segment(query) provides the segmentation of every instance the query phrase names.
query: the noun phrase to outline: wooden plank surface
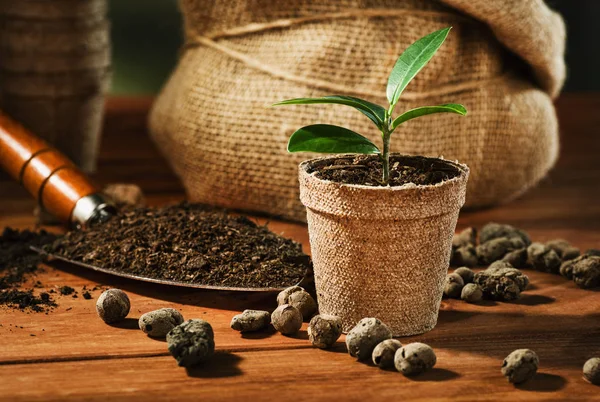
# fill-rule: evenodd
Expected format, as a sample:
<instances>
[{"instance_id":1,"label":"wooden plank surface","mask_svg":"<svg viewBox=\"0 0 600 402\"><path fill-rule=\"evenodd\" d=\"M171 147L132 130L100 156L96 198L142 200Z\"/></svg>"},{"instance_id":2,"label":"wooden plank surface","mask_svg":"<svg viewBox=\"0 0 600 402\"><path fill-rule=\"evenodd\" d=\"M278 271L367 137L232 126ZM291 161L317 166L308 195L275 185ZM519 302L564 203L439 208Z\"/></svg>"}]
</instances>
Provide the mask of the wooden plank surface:
<instances>
[{"instance_id":1,"label":"wooden plank surface","mask_svg":"<svg viewBox=\"0 0 600 402\"><path fill-rule=\"evenodd\" d=\"M48 267L36 277L48 289L69 284L79 292L79 297L57 296L58 307L47 315L0 308L0 400L97 400L130 398L148 400L244 400L252 398L259 400L321 400L337 398L352 400L386 399L445 400L593 400L600 397L600 389L582 381L580 369L587 358L600 355L600 291L584 291L558 276L528 271L533 285L518 302L472 305L453 300L443 302L438 326L430 333L401 340L427 342L435 348L438 355L437 369L423 377L411 379L359 363L345 353L343 337L333 352L311 349L304 330L294 339L274 333L244 337L228 328L230 317L246 308L275 308L274 295L188 290L141 283L63 266L59 269ZM529 231L534 240L543 241L562 236L582 248L600 247L600 168L599 163L600 96L567 96L557 102L563 134L563 152L558 165L540 186L514 202L491 210L462 212L458 226L482 225L490 221L512 223ZM149 100L116 99L109 102L105 133L97 179L99 183L132 182L143 186L151 204L164 204L185 198L182 188L146 136L144 126ZM136 327L136 320L143 312L162 307L177 307L186 318L203 318L214 324L218 355L209 365L189 373L177 367L166 351L165 343L145 337ZM97 285L126 289L133 303L129 319L119 326L107 326L95 316L94 301L81 298L82 287L91 288ZM537 351L541 358L540 374L528 385L514 388L498 372L502 360L513 348L528 347ZM31 227L33 202L14 183L0 182L0 226ZM272 220L270 228L309 246L305 226ZM93 291L94 300L102 290Z\"/></svg>"}]
</instances>

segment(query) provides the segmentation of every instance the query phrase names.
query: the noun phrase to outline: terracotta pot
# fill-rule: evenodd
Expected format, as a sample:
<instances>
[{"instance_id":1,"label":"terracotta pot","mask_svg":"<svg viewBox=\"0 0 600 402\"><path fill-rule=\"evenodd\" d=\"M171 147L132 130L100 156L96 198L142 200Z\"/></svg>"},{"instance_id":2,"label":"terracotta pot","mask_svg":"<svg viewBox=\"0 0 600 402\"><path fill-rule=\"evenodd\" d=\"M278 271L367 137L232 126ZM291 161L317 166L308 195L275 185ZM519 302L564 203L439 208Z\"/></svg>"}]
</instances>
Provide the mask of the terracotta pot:
<instances>
[{"instance_id":1,"label":"terracotta pot","mask_svg":"<svg viewBox=\"0 0 600 402\"><path fill-rule=\"evenodd\" d=\"M343 184L317 178L314 173L334 157L314 159L302 163L299 168L300 198L306 209L320 313L336 315L342 318L344 331L348 331L363 317L376 317L389 325L395 336L405 336L423 333L432 329L436 324L450 257L452 239L460 209L464 204L469 171L468 166L440 159L393 155L391 159L409 165L433 164L456 171L458 176L435 185L419 186L412 184L394 187L377 187Z\"/></svg>"}]
</instances>

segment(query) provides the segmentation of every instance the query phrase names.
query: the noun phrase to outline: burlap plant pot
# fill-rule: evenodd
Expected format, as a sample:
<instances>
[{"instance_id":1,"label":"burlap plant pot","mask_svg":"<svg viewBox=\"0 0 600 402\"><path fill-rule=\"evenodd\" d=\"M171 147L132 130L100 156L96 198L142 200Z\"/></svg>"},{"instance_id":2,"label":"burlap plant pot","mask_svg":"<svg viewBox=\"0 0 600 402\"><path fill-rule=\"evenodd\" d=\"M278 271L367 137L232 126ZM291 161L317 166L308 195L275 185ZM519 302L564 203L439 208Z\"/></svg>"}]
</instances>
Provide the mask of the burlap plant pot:
<instances>
[{"instance_id":1,"label":"burlap plant pot","mask_svg":"<svg viewBox=\"0 0 600 402\"><path fill-rule=\"evenodd\" d=\"M364 115L344 106L298 106L274 109L266 106L282 99L340 94L360 97L384 105L387 78L399 54L416 39L443 27L454 26L446 42L402 95L397 111L427 105L457 102L465 105L470 115L464 119L444 114L407 122L395 134L391 150L408 154L440 156L465 163L472 169L466 205L473 207L489 206L513 199L538 182L555 162L558 150L558 126L551 98L557 95L564 78L564 28L561 18L540 0L491 1L487 0L286 0L180 0L185 22L186 42L179 64L157 100L150 116L151 135L185 185L190 199L231 208L259 211L304 221L305 211L298 199L296 167L307 155L286 155L286 142L294 130L307 124L320 123L342 125L377 141L380 135Z\"/></svg>"},{"instance_id":2,"label":"burlap plant pot","mask_svg":"<svg viewBox=\"0 0 600 402\"><path fill-rule=\"evenodd\" d=\"M37 135L47 140L63 152L87 173L95 171L104 107L104 94L108 91L111 75L110 64L111 60L109 26L106 16L106 0L59 0L55 1L28 0L19 2L3 2L0 7L0 107L12 117L20 122Z\"/></svg>"},{"instance_id":3,"label":"burlap plant pot","mask_svg":"<svg viewBox=\"0 0 600 402\"><path fill-rule=\"evenodd\" d=\"M465 165L432 158L404 157L401 163L416 166L424 162L447 166L459 172L458 176L435 185L421 186L409 185L394 187L377 187L342 184L317 178L314 173L331 158L314 159L302 163L299 168L300 198L306 209L319 309L319 313L336 315L342 318L344 331L348 331L363 317L377 317L388 325L395 336L407 336L430 331L436 324L449 262L452 240L459 212L464 203L469 170Z\"/></svg>"}]
</instances>

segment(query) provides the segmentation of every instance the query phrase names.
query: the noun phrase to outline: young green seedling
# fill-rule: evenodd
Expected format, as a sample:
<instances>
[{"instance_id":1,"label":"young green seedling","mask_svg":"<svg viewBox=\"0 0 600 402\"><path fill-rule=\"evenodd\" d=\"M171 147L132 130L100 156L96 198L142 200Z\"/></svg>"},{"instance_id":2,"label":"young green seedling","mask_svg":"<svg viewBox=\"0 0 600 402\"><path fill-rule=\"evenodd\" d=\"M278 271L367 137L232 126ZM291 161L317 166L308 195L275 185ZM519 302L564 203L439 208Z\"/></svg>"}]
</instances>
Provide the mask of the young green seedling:
<instances>
[{"instance_id":1,"label":"young green seedling","mask_svg":"<svg viewBox=\"0 0 600 402\"><path fill-rule=\"evenodd\" d=\"M382 163L383 171L382 185L388 185L390 176L389 168L390 138L392 133L403 123L409 120L426 115L438 113L454 113L466 116L467 111L463 105L457 104L447 104L436 106L425 106L409 110L393 119L393 113L403 91L420 70L427 64L443 43L450 31L451 26L432 33L418 40L408 47L398 59L389 77L387 87L387 98L390 104L387 109L381 106L359 98L337 95L318 98L302 98L287 100L274 104L274 106L296 104L339 104L353 107L369 118L381 132L383 143L382 151L372 142L364 136L345 128L333 125L319 124L305 126L293 133L288 142L288 152L311 152L337 154L345 153L366 154L379 154Z\"/></svg>"}]
</instances>

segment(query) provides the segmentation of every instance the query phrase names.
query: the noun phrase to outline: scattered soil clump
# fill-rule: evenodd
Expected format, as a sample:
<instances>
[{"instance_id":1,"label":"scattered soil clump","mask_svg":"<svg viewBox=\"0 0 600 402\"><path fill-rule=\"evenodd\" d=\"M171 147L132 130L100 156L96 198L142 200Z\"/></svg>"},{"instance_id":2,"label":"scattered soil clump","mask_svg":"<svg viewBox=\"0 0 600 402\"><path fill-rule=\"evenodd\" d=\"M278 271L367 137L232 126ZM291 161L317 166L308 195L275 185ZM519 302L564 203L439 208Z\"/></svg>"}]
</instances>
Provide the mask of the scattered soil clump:
<instances>
[{"instance_id":1,"label":"scattered soil clump","mask_svg":"<svg viewBox=\"0 0 600 402\"><path fill-rule=\"evenodd\" d=\"M493 300L510 301L520 298L520 293L526 289L529 283L529 278L517 269L513 268L510 264L503 261L496 261L486 270L476 273L474 279L474 283L480 286L484 296L489 299Z\"/></svg>"},{"instance_id":2,"label":"scattered soil clump","mask_svg":"<svg viewBox=\"0 0 600 402\"><path fill-rule=\"evenodd\" d=\"M275 234L265 226L260 226L243 216L237 217L196 204L185 203L161 208L141 208L125 211L103 224L87 229L70 232L46 249L50 252L77 261L129 274L154 278L216 286L259 288L266 287L280 288L299 283L311 266L310 257L303 253L300 244Z\"/></svg>"},{"instance_id":3,"label":"scattered soil clump","mask_svg":"<svg viewBox=\"0 0 600 402\"><path fill-rule=\"evenodd\" d=\"M66 285L59 288L59 291L61 295L70 295L74 293L75 291L75 289L69 286L66 286Z\"/></svg>"},{"instance_id":4,"label":"scattered soil clump","mask_svg":"<svg viewBox=\"0 0 600 402\"><path fill-rule=\"evenodd\" d=\"M56 306L54 302L48 293L43 293L39 295L35 295L32 289L28 290L16 289L24 283L28 276L35 273L38 265L44 258L29 248L32 246L41 247L54 241L57 236L42 230L38 232L26 230L21 231L6 227L0 236L0 305L5 305L25 310L29 309L36 312L41 312Z\"/></svg>"},{"instance_id":5,"label":"scattered soil clump","mask_svg":"<svg viewBox=\"0 0 600 402\"><path fill-rule=\"evenodd\" d=\"M214 354L215 349L214 332L211 325L206 321L199 319L192 319L181 324L173 328L166 336L169 353L175 358L179 366L189 368L209 360Z\"/></svg>"}]
</instances>

